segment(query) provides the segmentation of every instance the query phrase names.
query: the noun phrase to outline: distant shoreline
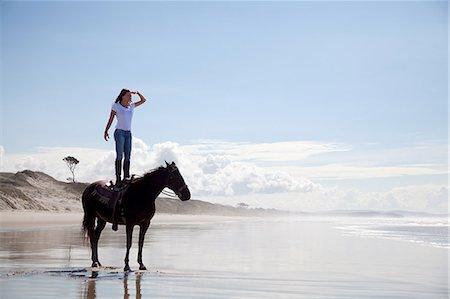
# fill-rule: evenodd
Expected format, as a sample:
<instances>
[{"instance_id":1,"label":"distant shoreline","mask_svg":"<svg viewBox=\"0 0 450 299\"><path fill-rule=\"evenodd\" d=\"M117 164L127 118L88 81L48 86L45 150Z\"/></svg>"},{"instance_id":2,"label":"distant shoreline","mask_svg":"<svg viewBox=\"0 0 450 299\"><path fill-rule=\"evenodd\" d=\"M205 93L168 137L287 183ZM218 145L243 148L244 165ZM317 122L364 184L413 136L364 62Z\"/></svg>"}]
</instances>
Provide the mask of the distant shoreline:
<instances>
[{"instance_id":1,"label":"distant shoreline","mask_svg":"<svg viewBox=\"0 0 450 299\"><path fill-rule=\"evenodd\" d=\"M26 229L41 228L59 226L67 226L80 225L83 218L83 213L78 212L74 213L41 211L0 211L0 229ZM262 217L236 216L197 215L184 215L176 214L156 213L152 220L152 224L172 224L197 223L220 222L256 219L262 219Z\"/></svg>"},{"instance_id":2,"label":"distant shoreline","mask_svg":"<svg viewBox=\"0 0 450 299\"><path fill-rule=\"evenodd\" d=\"M382 218L390 216L381 214L377 216L367 217L357 214L321 213L283 215L257 215L228 215L206 214L177 214L161 212L157 212L152 220L152 224L197 224L217 222L242 221L256 221L272 219L287 219L291 218L314 219L319 219L324 217L328 219L339 218L343 217L358 218ZM49 227L64 226L71 226L78 225L81 227L83 216L83 212L67 212L45 211L21 210L4 210L0 212L0 230L29 229L37 229ZM428 215L428 217L447 217L447 215ZM403 217L421 217L416 215L412 214Z\"/></svg>"}]
</instances>

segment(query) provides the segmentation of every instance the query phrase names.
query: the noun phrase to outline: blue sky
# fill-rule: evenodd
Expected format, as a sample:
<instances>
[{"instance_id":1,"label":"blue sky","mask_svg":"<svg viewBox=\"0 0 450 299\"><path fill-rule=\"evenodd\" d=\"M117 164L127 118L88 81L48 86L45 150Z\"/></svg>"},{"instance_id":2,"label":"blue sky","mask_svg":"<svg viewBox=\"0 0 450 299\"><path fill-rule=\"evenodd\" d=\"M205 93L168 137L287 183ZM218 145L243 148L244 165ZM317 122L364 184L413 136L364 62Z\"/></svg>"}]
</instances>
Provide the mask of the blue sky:
<instances>
[{"instance_id":1,"label":"blue sky","mask_svg":"<svg viewBox=\"0 0 450 299\"><path fill-rule=\"evenodd\" d=\"M323 2L23 2L3 1L1 5L2 55L1 145L6 155L32 154L44 147L91 148L111 151L113 142L106 143L102 138L110 107L122 87L142 92L150 100L136 110L133 122L133 134L149 146L170 141L181 145L198 144L206 140L265 145L283 142L313 141L319 144L333 144L341 149L338 154L352 148L347 157L333 155L307 160L293 158L282 163L300 166L333 164L350 160L356 152L359 160L372 165L397 166L403 162L373 158L372 153L416 149L422 145L435 155L420 152L408 158L407 164L433 165L440 169L446 168L447 158L441 153L448 148L448 5L447 1L379 2L346 1ZM448 175L444 172L410 177L412 186L421 180L444 184ZM405 181L404 173L384 183L392 187L397 180ZM366 187L378 183L359 180ZM268 161L258 161L260 167L267 165ZM343 186L353 185L353 181L346 181Z\"/></svg>"},{"instance_id":2,"label":"blue sky","mask_svg":"<svg viewBox=\"0 0 450 299\"><path fill-rule=\"evenodd\" d=\"M137 2L133 3L45 2L3 2L2 6L4 145L8 151L26 151L36 146L47 145L106 146L101 139L111 103L122 87L139 90L150 99L149 103L136 113L134 131L149 142L176 140L183 142L205 138L246 141L325 140L352 142L404 142L427 139L447 139L447 2L336 2L301 2L161 3Z\"/></svg>"}]
</instances>

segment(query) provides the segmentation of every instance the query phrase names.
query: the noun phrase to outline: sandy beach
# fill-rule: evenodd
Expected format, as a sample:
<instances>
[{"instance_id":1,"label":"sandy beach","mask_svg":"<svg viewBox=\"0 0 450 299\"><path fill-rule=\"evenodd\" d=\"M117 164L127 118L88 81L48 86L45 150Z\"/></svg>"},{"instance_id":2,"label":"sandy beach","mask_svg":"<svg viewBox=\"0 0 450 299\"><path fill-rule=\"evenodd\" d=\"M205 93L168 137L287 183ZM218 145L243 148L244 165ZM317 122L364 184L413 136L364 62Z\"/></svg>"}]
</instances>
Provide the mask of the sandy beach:
<instances>
[{"instance_id":1,"label":"sandy beach","mask_svg":"<svg viewBox=\"0 0 450 299\"><path fill-rule=\"evenodd\" d=\"M149 230L144 247L144 263L148 266L148 271L123 272L123 260L125 249L125 233L122 226L117 233L112 231L109 224L100 238L99 257L104 267L92 269L88 244L80 232L81 214L56 214L29 212L1 213L0 248L0 287L5 298L59 298L64 291L66 298L135 298L147 297L166 298L410 298L448 298L448 248L440 248L414 242L374 237L365 237L342 229L355 227L354 220L299 219L275 218L229 217L157 214ZM135 270L139 267L136 261L138 230L135 230L132 249L130 255L130 266Z\"/></svg>"},{"instance_id":2,"label":"sandy beach","mask_svg":"<svg viewBox=\"0 0 450 299\"><path fill-rule=\"evenodd\" d=\"M75 225L81 221L83 217L83 213L58 213L50 212L28 211L2 211L0 214L0 229L30 228L45 227L53 226L58 225Z\"/></svg>"},{"instance_id":3,"label":"sandy beach","mask_svg":"<svg viewBox=\"0 0 450 299\"><path fill-rule=\"evenodd\" d=\"M2 211L0 214L0 229L29 229L50 227L59 226L69 226L80 225L83 218L83 213L59 213L44 211ZM236 216L188 215L171 214L157 213L152 220L152 224L181 224L186 223L191 224L198 223L213 222L236 221L248 219L261 219L258 217L240 217Z\"/></svg>"}]
</instances>

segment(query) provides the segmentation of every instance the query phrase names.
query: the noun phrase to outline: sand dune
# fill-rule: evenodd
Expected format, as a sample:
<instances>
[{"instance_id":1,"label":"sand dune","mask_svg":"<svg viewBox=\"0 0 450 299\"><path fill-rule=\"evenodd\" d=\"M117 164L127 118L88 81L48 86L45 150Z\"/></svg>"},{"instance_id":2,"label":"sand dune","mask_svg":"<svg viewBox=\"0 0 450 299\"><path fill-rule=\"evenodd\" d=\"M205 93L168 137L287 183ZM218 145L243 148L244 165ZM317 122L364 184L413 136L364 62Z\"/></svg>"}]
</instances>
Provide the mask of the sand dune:
<instances>
[{"instance_id":1,"label":"sand dune","mask_svg":"<svg viewBox=\"0 0 450 299\"><path fill-rule=\"evenodd\" d=\"M0 173L0 210L27 210L50 211L82 211L80 199L83 191L87 184L79 183L69 183L61 182L46 174L41 172L35 172L28 170L15 173Z\"/></svg>"}]
</instances>

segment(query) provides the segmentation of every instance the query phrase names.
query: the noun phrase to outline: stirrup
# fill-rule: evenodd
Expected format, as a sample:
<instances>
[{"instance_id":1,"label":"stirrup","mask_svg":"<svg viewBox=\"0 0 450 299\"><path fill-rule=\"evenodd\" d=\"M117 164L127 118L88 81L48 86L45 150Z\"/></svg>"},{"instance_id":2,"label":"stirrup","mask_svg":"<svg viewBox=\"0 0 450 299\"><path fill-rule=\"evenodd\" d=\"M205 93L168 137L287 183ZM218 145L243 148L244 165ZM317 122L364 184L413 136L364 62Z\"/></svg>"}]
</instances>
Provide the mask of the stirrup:
<instances>
[{"instance_id":1,"label":"stirrup","mask_svg":"<svg viewBox=\"0 0 450 299\"><path fill-rule=\"evenodd\" d=\"M118 224L117 223L113 223L112 225L112 229L113 231L117 231L118 229Z\"/></svg>"}]
</instances>

